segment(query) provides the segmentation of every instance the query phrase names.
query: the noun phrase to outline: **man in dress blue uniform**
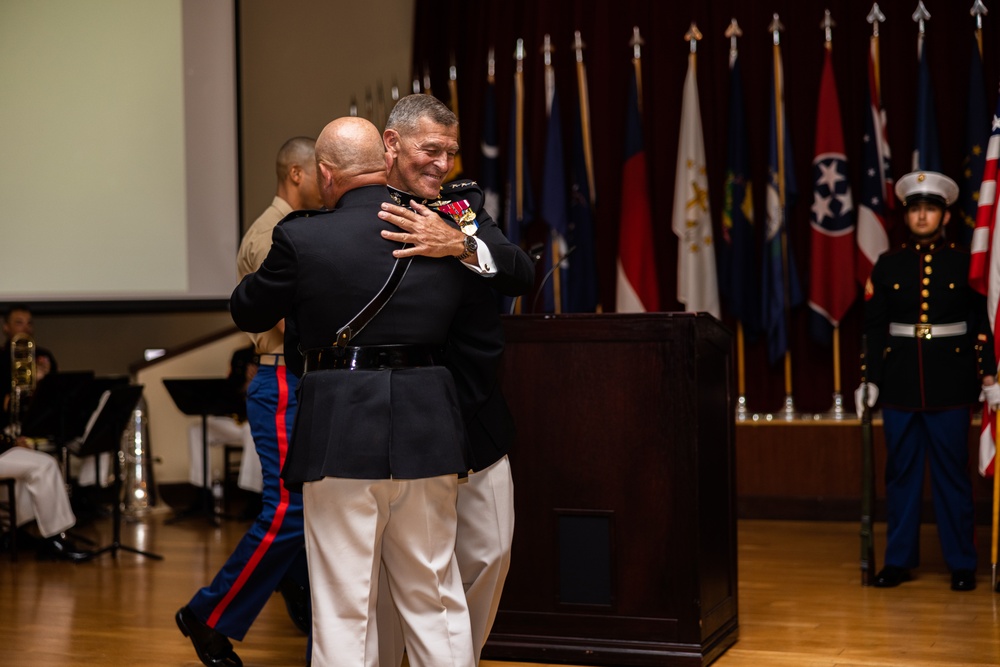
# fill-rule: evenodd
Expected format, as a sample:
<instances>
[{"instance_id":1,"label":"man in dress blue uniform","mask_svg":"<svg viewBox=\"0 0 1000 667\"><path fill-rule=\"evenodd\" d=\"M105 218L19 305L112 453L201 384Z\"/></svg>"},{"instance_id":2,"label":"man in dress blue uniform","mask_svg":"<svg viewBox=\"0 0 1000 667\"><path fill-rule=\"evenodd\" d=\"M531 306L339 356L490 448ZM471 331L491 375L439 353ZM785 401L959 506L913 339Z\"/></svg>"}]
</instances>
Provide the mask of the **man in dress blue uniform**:
<instances>
[{"instance_id":1,"label":"man in dress blue uniform","mask_svg":"<svg viewBox=\"0 0 1000 667\"><path fill-rule=\"evenodd\" d=\"M456 380L469 440L468 460L469 477L459 485L456 553L470 611L477 663L495 618L509 565L514 523L513 485L507 453L515 436L513 420L500 389L496 371L505 345L494 290L509 297L528 293L534 282L534 264L525 252L505 237L483 207L484 196L480 187L470 179L443 184L458 149L458 118L433 96L416 94L402 98L390 114L383 137L387 153L389 192L397 206L386 206L385 218L403 229L383 233L387 238L413 245L397 254L440 256L457 253L472 274L481 276L467 281L462 304L449 332L443 361ZM387 667L398 667L403 649L388 631L392 610L381 604L379 624L382 658Z\"/></svg>"},{"instance_id":2,"label":"man in dress blue uniform","mask_svg":"<svg viewBox=\"0 0 1000 667\"><path fill-rule=\"evenodd\" d=\"M260 513L209 586L201 588L175 616L180 630L190 638L203 665L237 667L242 664L229 639L242 640L277 586L282 591L291 617L299 628L307 631L310 626L307 571L301 493L290 491L279 477L286 455L297 406L296 393L297 377L286 371L283 343L284 323L277 323L273 328L251 335L259 367L247 390L247 415L262 473L262 505ZM247 230L236 258L239 278L257 270L269 252L274 225L295 210L317 209L322 205L316 172L315 139L297 136L283 143L276 157L277 190L271 204Z\"/></svg>"},{"instance_id":3,"label":"man in dress blue uniform","mask_svg":"<svg viewBox=\"0 0 1000 667\"><path fill-rule=\"evenodd\" d=\"M288 331L294 332L305 363L299 390L299 409L282 477L291 489L303 489L306 540L313 605L313 664L374 667L378 662L375 614L379 568L382 562L403 621L406 649L413 667L471 666L474 662L469 614L455 557L457 475L465 473L465 430L452 373L435 362L434 351L443 345L470 274L452 256L413 257L388 300L377 295L393 270L400 245L379 235L392 226L377 217L381 204L389 201L381 136L372 124L361 118L341 118L327 125L317 141L316 152L323 203L333 211L290 216L275 228L270 252L259 270L242 281L229 302L234 321L244 331L264 331L286 317L286 351L290 349Z\"/></svg>"},{"instance_id":4,"label":"man in dress blue uniform","mask_svg":"<svg viewBox=\"0 0 1000 667\"><path fill-rule=\"evenodd\" d=\"M952 179L935 172L920 171L908 174L897 182L896 193L903 204L911 240L879 257L866 287L865 327L868 351L862 361L870 405L881 402L887 451L886 473L887 539L884 568L876 575L875 587L893 587L911 579L911 569L919 565L919 535L924 471L929 457L935 515L942 551L951 575L951 589L961 591L974 590L977 555L974 542L974 515L968 456L969 411L984 395L992 407L1000 404L1000 388L995 384L996 364L984 298L969 286L969 253L944 239L944 228L951 216L947 208L957 199L958 187ZM855 395L860 407L862 386Z\"/></svg>"}]
</instances>

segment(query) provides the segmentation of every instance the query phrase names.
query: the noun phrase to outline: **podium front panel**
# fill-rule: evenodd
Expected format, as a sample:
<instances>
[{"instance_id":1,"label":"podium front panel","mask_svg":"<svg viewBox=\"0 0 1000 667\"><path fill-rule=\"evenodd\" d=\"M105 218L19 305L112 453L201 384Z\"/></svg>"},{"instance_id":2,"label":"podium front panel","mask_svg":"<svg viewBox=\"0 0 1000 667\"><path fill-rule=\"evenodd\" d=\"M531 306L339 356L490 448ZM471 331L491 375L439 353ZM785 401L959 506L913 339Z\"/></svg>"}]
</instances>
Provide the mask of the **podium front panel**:
<instances>
[{"instance_id":1,"label":"podium front panel","mask_svg":"<svg viewBox=\"0 0 1000 667\"><path fill-rule=\"evenodd\" d=\"M719 655L737 639L737 605L732 344L729 332L708 315L664 314L631 315L505 316L506 349L501 374L504 392L517 425L517 439L510 455L515 492L515 531L511 566L496 622L483 655L491 659L605 665L703 665Z\"/></svg>"}]
</instances>

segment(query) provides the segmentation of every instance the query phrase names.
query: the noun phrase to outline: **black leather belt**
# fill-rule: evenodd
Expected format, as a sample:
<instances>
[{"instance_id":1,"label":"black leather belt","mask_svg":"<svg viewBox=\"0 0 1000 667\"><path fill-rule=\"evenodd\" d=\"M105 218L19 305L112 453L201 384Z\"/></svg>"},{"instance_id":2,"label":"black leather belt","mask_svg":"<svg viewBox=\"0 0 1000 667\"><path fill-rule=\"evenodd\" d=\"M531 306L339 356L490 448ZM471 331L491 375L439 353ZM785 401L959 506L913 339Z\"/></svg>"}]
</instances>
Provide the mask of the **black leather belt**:
<instances>
[{"instance_id":1,"label":"black leather belt","mask_svg":"<svg viewBox=\"0 0 1000 667\"><path fill-rule=\"evenodd\" d=\"M387 369L398 369L436 365L432 347L416 345L385 345L383 346L352 346L323 348L308 350L305 354L305 372L335 369L347 370L368 369L382 370Z\"/></svg>"}]
</instances>

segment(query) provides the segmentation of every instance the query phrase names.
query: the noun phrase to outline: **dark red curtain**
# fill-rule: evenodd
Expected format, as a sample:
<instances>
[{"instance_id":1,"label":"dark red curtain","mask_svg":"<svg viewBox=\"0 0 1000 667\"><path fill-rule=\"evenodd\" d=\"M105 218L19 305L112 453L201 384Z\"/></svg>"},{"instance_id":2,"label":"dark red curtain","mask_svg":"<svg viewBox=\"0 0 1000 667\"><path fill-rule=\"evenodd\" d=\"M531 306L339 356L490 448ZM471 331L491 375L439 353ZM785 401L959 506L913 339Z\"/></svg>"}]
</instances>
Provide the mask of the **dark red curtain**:
<instances>
[{"instance_id":1,"label":"dark red curtain","mask_svg":"<svg viewBox=\"0 0 1000 667\"><path fill-rule=\"evenodd\" d=\"M573 44L574 31L581 30L589 82L595 164L597 270L603 310L613 312L625 112L633 26L638 26L643 37L644 138L648 162L661 296L666 310L681 310L676 295L677 242L670 226L681 95L689 48L684 36L693 20L705 37L698 46L698 81L708 163L711 211L719 240L726 152L729 41L723 34L735 17L745 34L738 42L744 78L756 229L763 236L769 136L769 78L772 66L772 35L767 28L776 12L785 27L781 40L785 72L786 110L800 195L789 215L789 235L808 294L809 228L816 107L823 56L823 10L829 8L834 19L833 56L852 188L856 202L859 190L867 57L872 26L866 21L872 2L833 0L825 4L798 0L667 2L643 0L416 0L414 58L415 74L430 73L433 94L446 100L449 63L453 55L457 70L465 176L476 178L480 162L479 145L488 48L495 48L501 163L505 164L515 42L522 37L525 47L526 130L536 198L540 189L545 131L543 65L540 51L545 33L551 35L564 130L568 135L577 94ZM926 43L934 89L944 172L959 180L964 154L965 114L974 23L969 13L973 0L925 0L929 13ZM887 0L878 4L888 20L880 27L883 102L887 113L894 178L910 171L917 75L917 25L910 18L917 6L915 0ZM834 387L833 351L809 337L806 305L792 312L790 333L794 398L800 411L821 412L829 408ZM769 365L763 339L746 342L747 398L751 411L780 411L785 393L784 364ZM858 299L841 325L841 384L849 409L858 383L862 301ZM984 83L989 116L997 100L1000 48L1000 11L984 18ZM896 219L893 240L901 240L902 222ZM723 321L734 327L733 319L724 312Z\"/></svg>"}]
</instances>

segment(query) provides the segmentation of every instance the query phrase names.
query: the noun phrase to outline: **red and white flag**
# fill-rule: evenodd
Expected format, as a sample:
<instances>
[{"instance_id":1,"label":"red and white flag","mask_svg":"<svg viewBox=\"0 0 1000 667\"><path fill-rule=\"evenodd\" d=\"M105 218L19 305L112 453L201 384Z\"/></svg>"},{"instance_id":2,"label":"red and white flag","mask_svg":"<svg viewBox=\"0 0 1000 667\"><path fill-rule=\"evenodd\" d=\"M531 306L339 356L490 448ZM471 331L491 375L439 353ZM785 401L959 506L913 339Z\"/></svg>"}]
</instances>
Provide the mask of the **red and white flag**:
<instances>
[{"instance_id":1,"label":"red and white flag","mask_svg":"<svg viewBox=\"0 0 1000 667\"><path fill-rule=\"evenodd\" d=\"M889 248L887 209L892 209L892 179L889 168L890 152L887 137L885 112L882 108L878 86L877 38L873 38L870 44L868 63L868 86L867 90L868 106L865 117L864 144L862 158L862 178L858 205L857 234L858 252L856 266L857 281L864 286L878 257Z\"/></svg>"},{"instance_id":2,"label":"red and white flag","mask_svg":"<svg viewBox=\"0 0 1000 667\"><path fill-rule=\"evenodd\" d=\"M994 338L994 353L1000 355L997 344L1000 337L997 326L1000 319L997 315L1000 304L1000 237L996 232L996 222L1000 209L997 199L998 158L1000 158L1000 104L992 120L992 130L987 149L987 153L979 199L976 222L972 242L969 281L972 287L987 297L987 309ZM979 473L987 477L993 476L996 450L993 415L984 403L980 442Z\"/></svg>"}]
</instances>

